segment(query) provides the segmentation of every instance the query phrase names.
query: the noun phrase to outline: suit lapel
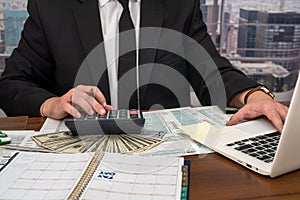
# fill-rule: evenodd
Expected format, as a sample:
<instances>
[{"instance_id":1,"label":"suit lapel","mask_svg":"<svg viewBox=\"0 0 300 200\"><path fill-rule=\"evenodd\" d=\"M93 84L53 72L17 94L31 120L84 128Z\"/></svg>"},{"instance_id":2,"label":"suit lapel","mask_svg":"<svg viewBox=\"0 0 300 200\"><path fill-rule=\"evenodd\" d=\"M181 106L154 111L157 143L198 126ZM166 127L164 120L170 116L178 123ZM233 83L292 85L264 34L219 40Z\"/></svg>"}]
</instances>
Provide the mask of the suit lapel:
<instances>
[{"instance_id":1,"label":"suit lapel","mask_svg":"<svg viewBox=\"0 0 300 200\"><path fill-rule=\"evenodd\" d=\"M163 17L163 6L160 0L141 0L141 20L140 29L141 27L140 36L140 46L139 65L148 64L147 66L141 68L140 73L140 82L145 86L140 88L140 99L141 105L146 105L147 98L146 94L147 94L148 85L144 85L146 83L150 83L150 79L152 74L153 67L153 63L155 63L155 59L157 51L157 49L143 49L146 47L158 47L161 31L157 28L158 31L153 34L152 35L153 31L148 32L143 30L143 28L149 28L153 27L160 28L162 27Z\"/></svg>"},{"instance_id":2,"label":"suit lapel","mask_svg":"<svg viewBox=\"0 0 300 200\"><path fill-rule=\"evenodd\" d=\"M156 0L142 0L141 3L141 22L140 26L141 28L154 27L162 27L163 17L163 6L160 1ZM153 63L155 60L156 51L153 51L150 55L148 54L149 55L142 54L140 58L140 63ZM158 46L158 44L160 36L160 31L154 35L151 35L151 46ZM150 42L149 39L145 39L144 40L143 35L147 35L146 33L144 34L142 30L140 37L140 45L141 47L146 46L148 46L147 42Z\"/></svg>"},{"instance_id":3,"label":"suit lapel","mask_svg":"<svg viewBox=\"0 0 300 200\"><path fill-rule=\"evenodd\" d=\"M77 27L83 49L86 56L94 47L102 42L103 42L103 37L102 33L98 2L98 0L77 0L81 2L81 3L73 8L74 17L76 22Z\"/></svg>"},{"instance_id":4,"label":"suit lapel","mask_svg":"<svg viewBox=\"0 0 300 200\"><path fill-rule=\"evenodd\" d=\"M106 98L107 102L110 103L109 81L108 79L106 57L104 47L104 45L100 45L103 41L103 37L100 16L99 9L98 0L78 0L80 3L73 7L73 12L82 47L86 58L87 58L83 64L85 67L83 70L84 74L88 74L87 78L84 77L83 79L88 79L84 82L93 85L97 85Z\"/></svg>"}]
</instances>

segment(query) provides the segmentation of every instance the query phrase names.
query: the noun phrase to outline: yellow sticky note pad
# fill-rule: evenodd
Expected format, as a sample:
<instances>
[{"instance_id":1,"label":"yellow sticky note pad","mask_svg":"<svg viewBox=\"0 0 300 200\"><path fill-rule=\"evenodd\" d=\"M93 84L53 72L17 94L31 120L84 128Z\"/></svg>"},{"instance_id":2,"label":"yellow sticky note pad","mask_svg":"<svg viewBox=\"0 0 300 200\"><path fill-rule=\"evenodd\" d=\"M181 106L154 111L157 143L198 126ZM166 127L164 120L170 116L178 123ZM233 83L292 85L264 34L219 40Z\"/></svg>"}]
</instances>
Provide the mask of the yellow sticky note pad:
<instances>
[{"instance_id":1,"label":"yellow sticky note pad","mask_svg":"<svg viewBox=\"0 0 300 200\"><path fill-rule=\"evenodd\" d=\"M221 130L223 129L219 129L207 122L201 122L203 123L193 124L195 125L182 126L181 129L183 133L189 136L190 136L190 138L200 143L201 143L209 138L218 138L223 131Z\"/></svg>"}]
</instances>

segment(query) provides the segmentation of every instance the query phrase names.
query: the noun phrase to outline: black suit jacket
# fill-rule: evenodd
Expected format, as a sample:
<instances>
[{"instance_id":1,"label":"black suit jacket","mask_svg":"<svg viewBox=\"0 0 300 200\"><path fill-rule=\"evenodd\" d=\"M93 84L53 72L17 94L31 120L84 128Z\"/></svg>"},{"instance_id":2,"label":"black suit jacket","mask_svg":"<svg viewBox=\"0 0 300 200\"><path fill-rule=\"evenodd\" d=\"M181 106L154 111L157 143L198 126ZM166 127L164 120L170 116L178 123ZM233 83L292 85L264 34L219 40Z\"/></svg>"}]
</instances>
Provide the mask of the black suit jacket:
<instances>
[{"instance_id":1,"label":"black suit jacket","mask_svg":"<svg viewBox=\"0 0 300 200\"><path fill-rule=\"evenodd\" d=\"M29 17L25 24L20 43L13 53L8 62L0 81L0 107L9 115L28 115L33 116L38 115L40 106L47 98L62 95L78 84L88 84L97 85L110 103L110 99L104 52L97 52L91 59L97 58L101 65L89 64L83 61L92 50L103 41L99 11L98 0L29 0L28 6ZM208 88L215 83L217 71L211 70L198 73L201 69L209 69L207 62L199 63L196 67L179 56L164 50L150 49L144 48L140 53L140 64L157 63L162 65L148 65L141 77L151 84L141 86L140 96L142 109L148 109L156 103L168 108L173 107L183 106L189 103L189 85L181 81L187 79L203 105L208 105L217 102L211 99L212 93ZM224 82L226 95L224 98L228 101L238 92L257 85L256 83L248 79L240 72L232 67L229 62L218 54L207 32L206 26L203 22L199 4L199 0L141 0L141 27L161 27L185 34L194 40L204 48L217 68ZM78 81L77 73L83 62L85 72L91 74L86 79ZM157 45L165 41L167 36L160 32L153 37L153 43ZM163 71L163 65L168 66L181 74L182 78L178 78L167 70ZM181 97L172 90L179 88ZM182 50L190 47L184 42ZM166 80L166 85L161 84L160 80ZM166 42L166 46L173 44Z\"/></svg>"}]
</instances>

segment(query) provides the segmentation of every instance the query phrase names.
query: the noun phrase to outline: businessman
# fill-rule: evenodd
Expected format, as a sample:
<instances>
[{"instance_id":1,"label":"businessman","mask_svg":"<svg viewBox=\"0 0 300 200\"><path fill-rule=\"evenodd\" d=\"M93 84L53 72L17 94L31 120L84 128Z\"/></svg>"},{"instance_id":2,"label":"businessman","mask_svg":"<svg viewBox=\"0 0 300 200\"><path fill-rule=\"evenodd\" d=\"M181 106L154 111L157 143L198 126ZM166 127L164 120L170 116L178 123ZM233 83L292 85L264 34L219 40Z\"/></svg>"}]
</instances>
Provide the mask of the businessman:
<instances>
[{"instance_id":1,"label":"businessman","mask_svg":"<svg viewBox=\"0 0 300 200\"><path fill-rule=\"evenodd\" d=\"M227 104L241 109L233 116L227 124L232 125L243 119L250 119L264 115L271 120L277 129L281 132L288 108L274 101L272 94L244 76L241 72L233 68L229 62L218 54L207 32L206 26L203 21L198 0L82 0L29 0L28 5L29 17L25 24L20 43L9 59L5 70L0 81L0 106L9 116L18 115L26 115L35 116L40 115L57 119L61 119L68 115L80 117L79 108L90 114L96 113L103 114L114 107L121 108L122 100L114 93L124 91L123 85L115 83L135 65L137 52L125 55L124 59L120 59L111 65L101 64L96 68L103 72L96 82L76 82L77 75L84 60L96 47L112 35L120 33L127 30L151 27L159 27L179 32L191 38L204 48L215 64L224 82ZM207 83L200 74L195 73L195 67L177 56L165 51L152 49L140 50L139 64L156 63L169 67L186 78L195 91L202 105L210 105L212 101L208 90L211 80ZM136 102L144 109L149 109L154 105L158 104L166 108L177 107L182 105L170 89L154 82L160 81L158 77L172 77L167 74L162 74L161 67L152 67L149 77L151 84L141 86L138 93L133 94L128 106L133 107ZM104 46L105 54L98 56L102 63L110 57L117 56L123 42L116 39L112 44L120 44L115 48ZM174 85L181 87L182 96L189 97L189 87L185 86L176 80ZM136 45L137 37L143 37L135 33L130 41L132 45Z\"/></svg>"}]
</instances>

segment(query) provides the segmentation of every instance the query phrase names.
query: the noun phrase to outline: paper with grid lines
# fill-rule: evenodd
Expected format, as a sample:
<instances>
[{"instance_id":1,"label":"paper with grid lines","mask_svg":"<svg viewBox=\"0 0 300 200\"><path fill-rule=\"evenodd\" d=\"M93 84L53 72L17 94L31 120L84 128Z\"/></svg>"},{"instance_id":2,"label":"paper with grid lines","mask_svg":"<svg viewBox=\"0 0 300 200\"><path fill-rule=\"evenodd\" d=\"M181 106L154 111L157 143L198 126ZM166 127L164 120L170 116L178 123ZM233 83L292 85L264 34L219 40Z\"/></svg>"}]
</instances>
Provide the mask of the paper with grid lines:
<instances>
[{"instance_id":1,"label":"paper with grid lines","mask_svg":"<svg viewBox=\"0 0 300 200\"><path fill-rule=\"evenodd\" d=\"M175 157L144 157L136 155L129 155L105 153L100 162L91 179L83 181L87 186L85 191L79 191L82 196L78 196L78 199L98 199L100 196L102 200L117 199L152 199L173 200L180 199L181 189L183 158ZM15 158L0 174L0 199L9 199L13 200L20 199L31 199L29 200L39 199L43 200L54 199L58 200L63 199L67 199L77 185L84 177L84 172L92 170L88 169L95 154L49 154L25 152L21 152Z\"/></svg>"},{"instance_id":2,"label":"paper with grid lines","mask_svg":"<svg viewBox=\"0 0 300 200\"><path fill-rule=\"evenodd\" d=\"M184 158L174 157L147 157L135 155L126 155L105 153L100 164L82 197L85 200L91 200L101 196L101 200L113 200L117 199L128 200L136 200L140 199L147 200L157 200L155 199L164 200L173 200L180 199L181 195L182 169L184 162Z\"/></svg>"},{"instance_id":3,"label":"paper with grid lines","mask_svg":"<svg viewBox=\"0 0 300 200\"><path fill-rule=\"evenodd\" d=\"M41 200L46 199L66 199L68 195L82 174L93 155L94 154L49 154L26 152L20 152L12 162L1 171L0 176L0 199L12 200L21 199L26 199L30 200L39 199Z\"/></svg>"}]
</instances>

